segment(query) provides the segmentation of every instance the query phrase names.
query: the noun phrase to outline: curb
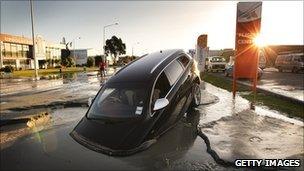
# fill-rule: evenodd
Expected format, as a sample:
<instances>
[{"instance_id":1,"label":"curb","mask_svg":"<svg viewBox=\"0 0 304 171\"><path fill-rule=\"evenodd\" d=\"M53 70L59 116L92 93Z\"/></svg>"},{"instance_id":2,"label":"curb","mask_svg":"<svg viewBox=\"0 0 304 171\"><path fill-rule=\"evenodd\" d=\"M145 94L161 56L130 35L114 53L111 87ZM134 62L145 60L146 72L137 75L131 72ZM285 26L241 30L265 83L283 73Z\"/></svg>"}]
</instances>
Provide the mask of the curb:
<instances>
[{"instance_id":1,"label":"curb","mask_svg":"<svg viewBox=\"0 0 304 171\"><path fill-rule=\"evenodd\" d=\"M72 107L87 106L87 102L83 100L87 99L85 98L80 99L71 101L61 102L53 102L47 105L39 105L28 107L21 108L9 109L10 110L21 111L25 110L29 110L32 108L56 108L57 105L63 106L65 108ZM39 114L34 115L36 116L31 115L30 117L15 118L9 119L0 119L0 127L8 125L18 124L22 123L26 123L31 120L31 118L35 117L39 117L41 115Z\"/></svg>"},{"instance_id":2,"label":"curb","mask_svg":"<svg viewBox=\"0 0 304 171\"><path fill-rule=\"evenodd\" d=\"M7 125L11 125L15 124L26 123L31 120L29 119L31 118L20 118L18 119L6 119L2 120L1 118L0 123L0 127Z\"/></svg>"}]
</instances>

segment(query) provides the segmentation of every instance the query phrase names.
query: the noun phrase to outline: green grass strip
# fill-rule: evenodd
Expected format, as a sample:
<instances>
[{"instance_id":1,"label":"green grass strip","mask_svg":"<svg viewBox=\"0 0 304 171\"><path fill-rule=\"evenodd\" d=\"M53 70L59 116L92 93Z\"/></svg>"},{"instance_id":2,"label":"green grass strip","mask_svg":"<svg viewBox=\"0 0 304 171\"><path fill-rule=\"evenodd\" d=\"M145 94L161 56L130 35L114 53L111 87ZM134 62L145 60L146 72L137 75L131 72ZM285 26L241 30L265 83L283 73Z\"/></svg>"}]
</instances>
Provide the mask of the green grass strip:
<instances>
[{"instance_id":1,"label":"green grass strip","mask_svg":"<svg viewBox=\"0 0 304 171\"><path fill-rule=\"evenodd\" d=\"M304 106L300 104L296 104L286 99L282 99L274 95L265 94L260 92L259 91L256 95L256 104L259 105L267 106L269 109L276 110L283 113L288 114L289 117L297 117L303 119L304 119ZM213 85L231 92L232 90L232 82L231 80L220 77L210 74L207 73L203 75L203 80ZM248 93L240 93L239 95L244 98L250 101L254 100L254 94L252 93L246 94ZM250 89L246 86L238 84L236 89L240 92L250 91Z\"/></svg>"}]
</instances>

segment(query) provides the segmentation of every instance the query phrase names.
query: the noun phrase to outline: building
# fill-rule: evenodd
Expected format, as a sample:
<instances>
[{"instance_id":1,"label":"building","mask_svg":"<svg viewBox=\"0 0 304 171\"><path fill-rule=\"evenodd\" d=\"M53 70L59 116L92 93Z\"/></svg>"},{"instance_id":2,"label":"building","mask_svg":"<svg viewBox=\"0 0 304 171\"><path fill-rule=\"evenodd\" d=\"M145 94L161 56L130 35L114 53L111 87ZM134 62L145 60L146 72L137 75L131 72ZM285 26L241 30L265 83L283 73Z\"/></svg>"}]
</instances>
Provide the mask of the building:
<instances>
[{"instance_id":1,"label":"building","mask_svg":"<svg viewBox=\"0 0 304 171\"><path fill-rule=\"evenodd\" d=\"M80 49L70 50L70 55L73 59L74 58L76 65L85 65L87 62L88 57L94 57L98 55L96 50L92 48L87 48L89 49Z\"/></svg>"},{"instance_id":2,"label":"building","mask_svg":"<svg viewBox=\"0 0 304 171\"><path fill-rule=\"evenodd\" d=\"M34 60L32 54L33 46L32 39L27 38L22 36L18 36L6 34L0 34L0 68L5 66L10 65L18 69L22 68L23 69L34 69ZM53 67L57 65L61 58L61 49L65 49L65 45L61 44L56 44L49 42L45 41L42 36L38 35L35 39L35 51L36 59L38 60L37 65L38 63L39 68L47 68L48 66Z\"/></svg>"}]
</instances>

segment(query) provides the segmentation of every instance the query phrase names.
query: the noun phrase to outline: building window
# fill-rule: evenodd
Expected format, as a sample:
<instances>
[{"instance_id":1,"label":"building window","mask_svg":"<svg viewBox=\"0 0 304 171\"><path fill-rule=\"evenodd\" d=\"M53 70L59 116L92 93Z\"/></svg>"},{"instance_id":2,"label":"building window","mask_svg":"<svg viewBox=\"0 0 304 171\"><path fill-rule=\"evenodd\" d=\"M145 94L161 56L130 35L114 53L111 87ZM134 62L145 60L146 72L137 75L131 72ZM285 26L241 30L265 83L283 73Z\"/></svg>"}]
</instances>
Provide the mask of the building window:
<instances>
[{"instance_id":1,"label":"building window","mask_svg":"<svg viewBox=\"0 0 304 171\"><path fill-rule=\"evenodd\" d=\"M16 58L14 57L18 57L17 54L18 56L17 51L17 45L15 44L11 44L11 47L12 57Z\"/></svg>"},{"instance_id":2,"label":"building window","mask_svg":"<svg viewBox=\"0 0 304 171\"><path fill-rule=\"evenodd\" d=\"M12 56L11 52L11 48L10 43L4 43L4 56L7 57L11 57Z\"/></svg>"},{"instance_id":3,"label":"building window","mask_svg":"<svg viewBox=\"0 0 304 171\"><path fill-rule=\"evenodd\" d=\"M1 56L4 57L5 56L5 52L4 45L1 41L0 44L1 48L0 46L1 50Z\"/></svg>"},{"instance_id":4,"label":"building window","mask_svg":"<svg viewBox=\"0 0 304 171\"><path fill-rule=\"evenodd\" d=\"M23 49L22 51L22 45L18 44L17 47L17 55L19 58L23 58L22 53Z\"/></svg>"},{"instance_id":5,"label":"building window","mask_svg":"<svg viewBox=\"0 0 304 171\"><path fill-rule=\"evenodd\" d=\"M22 49L23 49L22 53L22 57L27 58L28 57L29 49L29 45L22 45Z\"/></svg>"},{"instance_id":6,"label":"building window","mask_svg":"<svg viewBox=\"0 0 304 171\"><path fill-rule=\"evenodd\" d=\"M16 61L13 59L4 59L3 61L3 65L10 65L15 66L16 65Z\"/></svg>"}]
</instances>

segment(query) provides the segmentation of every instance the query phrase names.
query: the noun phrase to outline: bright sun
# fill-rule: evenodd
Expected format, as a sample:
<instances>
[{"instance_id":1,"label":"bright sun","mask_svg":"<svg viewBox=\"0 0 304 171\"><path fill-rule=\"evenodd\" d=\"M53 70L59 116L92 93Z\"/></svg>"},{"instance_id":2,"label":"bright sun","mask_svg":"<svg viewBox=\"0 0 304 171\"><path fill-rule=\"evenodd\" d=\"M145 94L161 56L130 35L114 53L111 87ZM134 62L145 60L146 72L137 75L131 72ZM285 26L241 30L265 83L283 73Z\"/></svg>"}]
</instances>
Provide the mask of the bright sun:
<instances>
[{"instance_id":1,"label":"bright sun","mask_svg":"<svg viewBox=\"0 0 304 171\"><path fill-rule=\"evenodd\" d=\"M263 47L266 46L265 42L262 36L261 35L257 35L254 39L254 44L259 47Z\"/></svg>"}]
</instances>

